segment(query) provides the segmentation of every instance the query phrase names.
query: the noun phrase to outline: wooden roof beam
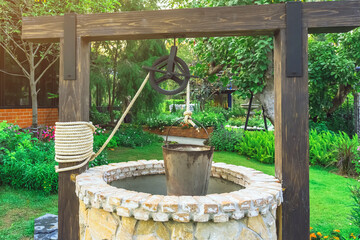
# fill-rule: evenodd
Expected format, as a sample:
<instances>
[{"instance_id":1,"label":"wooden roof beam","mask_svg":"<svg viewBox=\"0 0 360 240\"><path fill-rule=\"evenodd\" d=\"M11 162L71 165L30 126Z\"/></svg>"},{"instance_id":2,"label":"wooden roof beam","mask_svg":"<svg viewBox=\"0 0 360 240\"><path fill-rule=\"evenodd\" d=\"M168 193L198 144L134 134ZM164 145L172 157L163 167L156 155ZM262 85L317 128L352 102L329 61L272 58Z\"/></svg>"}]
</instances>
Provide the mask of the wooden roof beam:
<instances>
[{"instance_id":1,"label":"wooden roof beam","mask_svg":"<svg viewBox=\"0 0 360 240\"><path fill-rule=\"evenodd\" d=\"M77 15L77 36L87 37L90 41L124 39L150 39L180 37L232 36L243 35L272 35L275 30L285 28L285 4L272 4L270 5L257 5L226 7L145 11L141 11L95 14ZM316 2L303 4L303 17L305 26L309 27L309 32L322 32L347 31L360 25L360 1L341 1L339 2ZM64 16L44 16L40 17L23 17L22 38L31 41L59 41L63 36Z\"/></svg>"}]
</instances>

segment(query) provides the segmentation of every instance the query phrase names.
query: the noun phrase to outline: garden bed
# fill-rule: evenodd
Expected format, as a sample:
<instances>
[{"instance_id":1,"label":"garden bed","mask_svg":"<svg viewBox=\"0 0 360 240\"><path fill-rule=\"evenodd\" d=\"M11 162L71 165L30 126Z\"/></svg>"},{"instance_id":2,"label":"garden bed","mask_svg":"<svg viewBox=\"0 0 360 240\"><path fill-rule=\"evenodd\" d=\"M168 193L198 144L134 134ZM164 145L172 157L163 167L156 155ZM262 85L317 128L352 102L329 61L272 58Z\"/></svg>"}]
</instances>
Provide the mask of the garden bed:
<instances>
[{"instance_id":1,"label":"garden bed","mask_svg":"<svg viewBox=\"0 0 360 240\"><path fill-rule=\"evenodd\" d=\"M192 138L207 139L208 137L204 129L201 129L199 133L195 128L187 128L179 127L173 126L175 127L172 127L170 132L170 136L187 137ZM166 126L162 128L154 128L144 127L143 130L149 132L160 135L167 135L169 130L170 126ZM213 127L209 127L205 129L210 135L213 131Z\"/></svg>"}]
</instances>

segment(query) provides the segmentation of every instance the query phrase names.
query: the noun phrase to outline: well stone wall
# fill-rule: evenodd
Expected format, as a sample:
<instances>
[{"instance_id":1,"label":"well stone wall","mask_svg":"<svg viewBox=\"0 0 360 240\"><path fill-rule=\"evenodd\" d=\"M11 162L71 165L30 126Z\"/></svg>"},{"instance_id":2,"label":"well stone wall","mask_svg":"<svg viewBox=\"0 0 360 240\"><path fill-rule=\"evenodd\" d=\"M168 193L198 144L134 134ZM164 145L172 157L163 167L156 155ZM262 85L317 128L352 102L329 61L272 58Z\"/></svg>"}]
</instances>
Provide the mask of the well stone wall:
<instances>
[{"instance_id":1,"label":"well stone wall","mask_svg":"<svg viewBox=\"0 0 360 240\"><path fill-rule=\"evenodd\" d=\"M117 188L109 185L112 181L128 177L153 174L164 174L164 166L163 161L152 160L148 161L142 160L136 162L118 163L93 168L78 176L76 180L76 192L79 197L80 210L79 214L80 226L80 240L127 239L215 239L273 240L277 239L276 230L276 210L282 201L282 192L280 183L273 177L252 169L223 163L213 163L211 176L225 179L241 185L246 188L234 192L219 194L211 194L204 196L170 196L154 195Z\"/></svg>"}]
</instances>

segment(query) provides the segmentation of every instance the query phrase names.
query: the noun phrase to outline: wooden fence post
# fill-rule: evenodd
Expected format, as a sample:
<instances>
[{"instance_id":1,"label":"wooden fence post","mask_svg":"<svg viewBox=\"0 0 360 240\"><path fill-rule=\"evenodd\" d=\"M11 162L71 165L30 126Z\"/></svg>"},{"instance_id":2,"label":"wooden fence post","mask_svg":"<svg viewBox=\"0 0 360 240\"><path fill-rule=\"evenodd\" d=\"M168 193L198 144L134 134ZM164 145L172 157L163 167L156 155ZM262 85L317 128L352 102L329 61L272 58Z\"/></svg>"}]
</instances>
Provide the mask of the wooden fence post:
<instances>
[{"instance_id":1,"label":"wooden fence post","mask_svg":"<svg viewBox=\"0 0 360 240\"><path fill-rule=\"evenodd\" d=\"M60 54L59 99L59 121L63 122L78 121L89 121L89 95L90 49L90 45L89 41L79 37L75 40L77 41L76 64L76 80L64 80L64 40L60 39ZM59 198L58 203L58 217L59 221L58 232L59 239L68 240L75 240L79 239L79 202L75 192L75 186L74 177L87 169L87 165L79 169L60 173L59 172L58 194ZM59 168L67 167L79 164L80 163L62 163Z\"/></svg>"},{"instance_id":2,"label":"wooden fence post","mask_svg":"<svg viewBox=\"0 0 360 240\"><path fill-rule=\"evenodd\" d=\"M309 239L309 143L308 112L308 83L307 40L308 30L306 26L302 26L302 45L300 53L303 66L301 76L291 76L287 70L287 50L293 46L289 38L285 29L281 29L275 34L274 49L274 68L275 100L275 167L276 177L282 181L284 198L284 202L278 210L277 216L278 234L278 239L283 240L290 240Z\"/></svg>"}]
</instances>

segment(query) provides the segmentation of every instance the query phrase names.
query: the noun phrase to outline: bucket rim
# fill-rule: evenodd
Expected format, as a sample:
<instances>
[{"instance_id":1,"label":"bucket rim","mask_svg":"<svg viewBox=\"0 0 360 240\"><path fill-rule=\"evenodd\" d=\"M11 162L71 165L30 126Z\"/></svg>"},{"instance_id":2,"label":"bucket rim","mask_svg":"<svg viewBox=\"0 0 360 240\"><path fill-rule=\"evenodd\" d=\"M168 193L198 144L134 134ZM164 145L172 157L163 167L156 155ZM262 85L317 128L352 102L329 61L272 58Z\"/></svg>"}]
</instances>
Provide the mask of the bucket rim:
<instances>
[{"instance_id":1,"label":"bucket rim","mask_svg":"<svg viewBox=\"0 0 360 240\"><path fill-rule=\"evenodd\" d=\"M162 147L163 150L167 150L181 152L187 152L187 150L177 149L175 148L178 147L191 147L204 148L204 149L196 151L197 152L205 152L214 151L214 146L205 145L187 144L164 144ZM175 146L174 148L169 146Z\"/></svg>"}]
</instances>

